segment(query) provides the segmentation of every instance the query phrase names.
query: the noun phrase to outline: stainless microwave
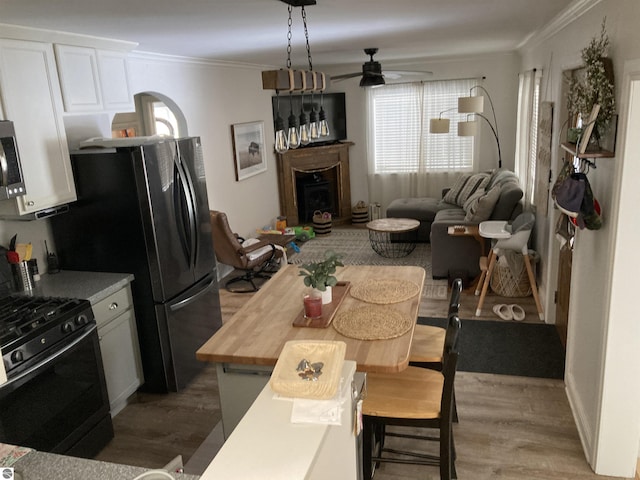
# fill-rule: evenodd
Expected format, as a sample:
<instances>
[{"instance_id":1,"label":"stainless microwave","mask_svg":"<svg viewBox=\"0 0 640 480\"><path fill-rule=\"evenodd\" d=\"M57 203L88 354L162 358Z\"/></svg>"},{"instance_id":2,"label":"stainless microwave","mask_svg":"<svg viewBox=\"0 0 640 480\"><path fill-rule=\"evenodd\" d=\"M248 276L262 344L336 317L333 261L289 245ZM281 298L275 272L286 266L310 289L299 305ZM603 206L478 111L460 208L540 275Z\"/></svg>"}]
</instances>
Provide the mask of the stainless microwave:
<instances>
[{"instance_id":1,"label":"stainless microwave","mask_svg":"<svg viewBox=\"0 0 640 480\"><path fill-rule=\"evenodd\" d=\"M23 176L13 122L4 120L0 120L0 200L16 197L26 193Z\"/></svg>"}]
</instances>

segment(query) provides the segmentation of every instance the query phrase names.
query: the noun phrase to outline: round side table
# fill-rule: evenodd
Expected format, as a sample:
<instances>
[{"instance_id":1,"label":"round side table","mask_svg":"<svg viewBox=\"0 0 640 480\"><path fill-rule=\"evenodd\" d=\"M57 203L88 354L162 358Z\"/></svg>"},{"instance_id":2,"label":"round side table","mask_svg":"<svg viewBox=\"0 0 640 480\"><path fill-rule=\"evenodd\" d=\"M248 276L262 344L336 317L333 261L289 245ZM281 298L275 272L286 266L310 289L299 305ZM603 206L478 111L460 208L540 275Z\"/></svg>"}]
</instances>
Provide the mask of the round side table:
<instances>
[{"instance_id":1,"label":"round side table","mask_svg":"<svg viewBox=\"0 0 640 480\"><path fill-rule=\"evenodd\" d=\"M415 248L416 244L417 232L420 222L414 219L402 218L384 218L368 222L366 226L369 232L369 237L371 246L375 252L381 256L389 258L397 258L409 255Z\"/></svg>"}]
</instances>

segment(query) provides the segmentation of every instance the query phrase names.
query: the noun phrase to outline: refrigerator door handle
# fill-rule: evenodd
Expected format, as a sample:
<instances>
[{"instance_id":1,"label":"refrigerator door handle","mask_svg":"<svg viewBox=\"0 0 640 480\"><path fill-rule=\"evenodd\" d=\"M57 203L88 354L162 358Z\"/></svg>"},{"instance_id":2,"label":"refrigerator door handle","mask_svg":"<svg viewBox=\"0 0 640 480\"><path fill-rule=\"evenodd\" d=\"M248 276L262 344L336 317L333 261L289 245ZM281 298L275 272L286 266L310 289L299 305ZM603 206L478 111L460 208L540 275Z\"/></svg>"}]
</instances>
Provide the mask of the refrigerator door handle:
<instances>
[{"instance_id":1,"label":"refrigerator door handle","mask_svg":"<svg viewBox=\"0 0 640 480\"><path fill-rule=\"evenodd\" d=\"M216 279L211 279L199 292L191 296L173 304L169 307L171 311L175 311L180 309L184 307L197 300L198 298L207 293L216 286Z\"/></svg>"},{"instance_id":2,"label":"refrigerator door handle","mask_svg":"<svg viewBox=\"0 0 640 480\"><path fill-rule=\"evenodd\" d=\"M180 183L177 194L179 197L179 202L187 208L188 231L184 232L186 237L187 244L187 254L190 267L193 268L195 260L196 236L195 216L193 201L193 196L190 190L185 174L184 169L177 157L174 164Z\"/></svg>"},{"instance_id":3,"label":"refrigerator door handle","mask_svg":"<svg viewBox=\"0 0 640 480\"><path fill-rule=\"evenodd\" d=\"M188 193L188 200L193 208L190 211L191 215L190 224L192 231L191 230L192 240L192 264L195 269L197 258L197 253L199 250L199 237L197 233L197 220L199 217L199 210L193 179L189 168L182 163L181 157L179 157L178 161L183 170L185 182L188 188L184 193Z\"/></svg>"}]
</instances>

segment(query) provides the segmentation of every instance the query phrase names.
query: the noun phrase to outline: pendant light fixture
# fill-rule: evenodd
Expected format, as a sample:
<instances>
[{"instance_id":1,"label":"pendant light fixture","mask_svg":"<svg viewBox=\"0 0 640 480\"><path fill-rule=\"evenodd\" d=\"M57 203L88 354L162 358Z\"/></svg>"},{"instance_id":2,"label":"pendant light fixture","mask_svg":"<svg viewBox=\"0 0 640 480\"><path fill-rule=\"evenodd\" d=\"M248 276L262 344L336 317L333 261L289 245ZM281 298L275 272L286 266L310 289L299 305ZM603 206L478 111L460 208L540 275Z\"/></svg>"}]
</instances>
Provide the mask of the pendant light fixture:
<instances>
[{"instance_id":1,"label":"pendant light fixture","mask_svg":"<svg viewBox=\"0 0 640 480\"><path fill-rule=\"evenodd\" d=\"M279 93L277 90L276 94L277 98L276 106L277 114L275 122L275 149L277 153L285 153L289 148L287 136L284 129L284 121L280 115L279 108Z\"/></svg>"},{"instance_id":2,"label":"pendant light fixture","mask_svg":"<svg viewBox=\"0 0 640 480\"><path fill-rule=\"evenodd\" d=\"M323 108L323 94L321 91L321 98L319 116L319 137L328 137L330 133L328 123L326 117L326 113Z\"/></svg>"},{"instance_id":3,"label":"pendant light fixture","mask_svg":"<svg viewBox=\"0 0 640 480\"><path fill-rule=\"evenodd\" d=\"M277 101L277 109L275 123L275 137L276 151L283 154L290 148L294 149L302 145L307 145L313 140L329 135L329 127L321 101L319 119L313 99L314 92L323 92L327 86L325 73L319 72L314 72L312 64L305 6L316 4L316 0L280 0L288 5L287 61L285 69L262 71L263 89L271 89L276 91ZM304 28L309 70L292 70L291 62L292 15L293 7L300 7ZM290 95L290 111L286 132L279 108L279 91L288 91ZM291 95L295 92L301 92L301 108L298 127L297 119L293 111L293 100ZM312 92L311 110L308 123L304 108L303 96L305 92Z\"/></svg>"},{"instance_id":4,"label":"pendant light fixture","mask_svg":"<svg viewBox=\"0 0 640 480\"><path fill-rule=\"evenodd\" d=\"M319 132L319 128L318 115L315 109L314 96L312 92L311 99L310 126L310 138L313 140L317 140L320 136Z\"/></svg>"},{"instance_id":5,"label":"pendant light fixture","mask_svg":"<svg viewBox=\"0 0 640 480\"><path fill-rule=\"evenodd\" d=\"M304 92L301 95L301 112L299 118L299 122L300 126L299 129L300 145L304 146L309 144L311 139L310 138L309 124L307 116L304 111Z\"/></svg>"},{"instance_id":6,"label":"pendant light fixture","mask_svg":"<svg viewBox=\"0 0 640 480\"><path fill-rule=\"evenodd\" d=\"M288 145L290 149L297 149L300 145L300 137L298 128L297 123L297 119L293 112L293 104L292 95L291 91L289 95L290 99L290 114L288 118Z\"/></svg>"}]
</instances>

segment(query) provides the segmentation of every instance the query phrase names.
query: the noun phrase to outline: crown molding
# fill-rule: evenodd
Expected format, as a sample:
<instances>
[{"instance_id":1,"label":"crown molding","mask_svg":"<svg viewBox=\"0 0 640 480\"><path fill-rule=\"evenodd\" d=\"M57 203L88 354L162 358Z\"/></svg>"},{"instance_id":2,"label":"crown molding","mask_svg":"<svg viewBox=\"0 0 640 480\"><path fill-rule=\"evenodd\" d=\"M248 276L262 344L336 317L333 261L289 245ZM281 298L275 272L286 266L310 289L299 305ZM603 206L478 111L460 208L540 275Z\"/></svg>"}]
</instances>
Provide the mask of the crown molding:
<instances>
[{"instance_id":1,"label":"crown molding","mask_svg":"<svg viewBox=\"0 0 640 480\"><path fill-rule=\"evenodd\" d=\"M133 42L106 38L86 35L75 34L67 32L34 28L17 25L0 23L0 38L16 40L37 41L47 43L61 44L90 47L99 49L123 51L127 52L133 50L139 43Z\"/></svg>"},{"instance_id":2,"label":"crown molding","mask_svg":"<svg viewBox=\"0 0 640 480\"><path fill-rule=\"evenodd\" d=\"M518 45L517 50L530 49L551 38L561 30L575 21L595 6L602 2L602 0L575 0L552 20L541 29L533 33L526 38Z\"/></svg>"}]
</instances>

